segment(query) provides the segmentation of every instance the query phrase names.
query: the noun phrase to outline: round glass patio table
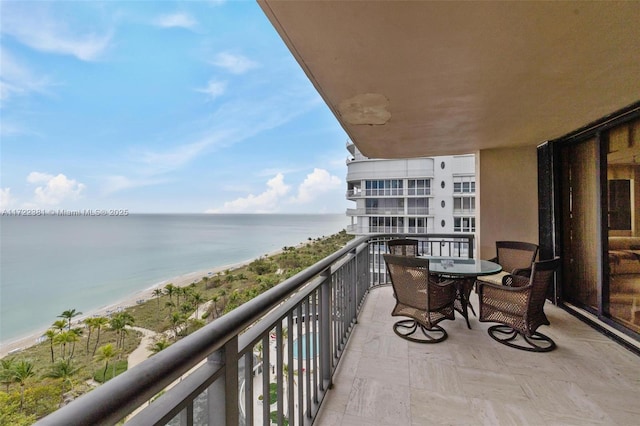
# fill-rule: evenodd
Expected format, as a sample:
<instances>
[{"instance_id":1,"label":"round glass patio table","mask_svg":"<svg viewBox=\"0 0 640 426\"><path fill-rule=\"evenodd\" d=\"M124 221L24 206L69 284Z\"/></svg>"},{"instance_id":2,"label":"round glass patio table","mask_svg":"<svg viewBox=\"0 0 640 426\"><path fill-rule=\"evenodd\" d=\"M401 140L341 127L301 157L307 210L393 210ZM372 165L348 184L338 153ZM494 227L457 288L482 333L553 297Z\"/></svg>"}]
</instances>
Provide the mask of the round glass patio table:
<instances>
[{"instance_id":1,"label":"round glass patio table","mask_svg":"<svg viewBox=\"0 0 640 426\"><path fill-rule=\"evenodd\" d=\"M469 329L471 328L468 315L468 310L470 307L475 316L475 312L469 302L470 293L475 283L475 279L479 276L495 274L502 271L502 267L497 263L485 260L460 258L442 257L420 256L429 260L429 271L443 278L454 279L456 284L456 301L455 308L465 319Z\"/></svg>"},{"instance_id":2,"label":"round glass patio table","mask_svg":"<svg viewBox=\"0 0 640 426\"><path fill-rule=\"evenodd\" d=\"M491 275L502 271L502 267L497 263L485 260L442 257L438 257L420 256L429 259L429 270L436 274L453 278L475 277L485 275Z\"/></svg>"}]
</instances>

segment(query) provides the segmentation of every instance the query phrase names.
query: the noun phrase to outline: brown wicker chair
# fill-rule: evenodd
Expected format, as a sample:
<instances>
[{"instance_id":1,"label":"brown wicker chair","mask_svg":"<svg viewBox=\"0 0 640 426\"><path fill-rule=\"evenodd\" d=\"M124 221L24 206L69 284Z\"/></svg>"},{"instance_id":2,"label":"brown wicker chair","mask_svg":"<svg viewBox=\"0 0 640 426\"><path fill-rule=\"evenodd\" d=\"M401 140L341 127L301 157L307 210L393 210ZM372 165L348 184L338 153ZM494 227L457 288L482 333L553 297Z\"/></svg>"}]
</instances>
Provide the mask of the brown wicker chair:
<instances>
[{"instance_id":1,"label":"brown wicker chair","mask_svg":"<svg viewBox=\"0 0 640 426\"><path fill-rule=\"evenodd\" d=\"M502 272L495 274L478 277L476 283L476 287L479 282L487 282L497 284L502 284L505 277L509 275L520 275L528 277L531 272L531 265L535 260L538 250L538 245L532 243L515 241L496 241L496 257L488 260L497 263L502 266Z\"/></svg>"},{"instance_id":2,"label":"brown wicker chair","mask_svg":"<svg viewBox=\"0 0 640 426\"><path fill-rule=\"evenodd\" d=\"M389 253L393 255L397 255L417 257L418 253L418 240L410 239L395 239L387 242L387 248Z\"/></svg>"},{"instance_id":3,"label":"brown wicker chair","mask_svg":"<svg viewBox=\"0 0 640 426\"><path fill-rule=\"evenodd\" d=\"M397 321L393 327L394 331L398 336L414 342L425 343L437 343L443 341L447 338L447 332L437 323L446 319L455 319L454 312L454 302L456 295L455 285L452 280L438 282L437 278L429 274L429 259L385 254L384 257L393 288L396 304L392 312L392 316L404 316L412 319ZM415 337L414 333L419 329L425 337Z\"/></svg>"},{"instance_id":4,"label":"brown wicker chair","mask_svg":"<svg viewBox=\"0 0 640 426\"><path fill-rule=\"evenodd\" d=\"M501 323L488 328L488 333L495 340L508 346L523 350L539 352L547 352L553 350L556 346L555 342L547 336L536 331L539 326L550 324L543 310L547 289L553 279L555 272L560 264L560 257L552 260L534 262L530 278L517 275L509 275L503 280L504 285L480 282L478 288L480 304L480 321ZM536 342L545 342L541 346Z\"/></svg>"}]
</instances>

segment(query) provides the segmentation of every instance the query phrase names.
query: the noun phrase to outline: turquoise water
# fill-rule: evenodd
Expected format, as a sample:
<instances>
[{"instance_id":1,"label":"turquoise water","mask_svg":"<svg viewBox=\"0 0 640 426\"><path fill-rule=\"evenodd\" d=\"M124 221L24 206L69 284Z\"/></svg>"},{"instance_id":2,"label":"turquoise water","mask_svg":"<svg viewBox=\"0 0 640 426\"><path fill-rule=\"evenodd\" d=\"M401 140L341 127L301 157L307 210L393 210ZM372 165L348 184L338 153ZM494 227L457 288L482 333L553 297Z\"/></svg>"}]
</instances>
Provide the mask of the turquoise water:
<instances>
[{"instance_id":1,"label":"turquoise water","mask_svg":"<svg viewBox=\"0 0 640 426\"><path fill-rule=\"evenodd\" d=\"M4 343L48 327L63 310L73 309L86 313L115 303L130 295L181 275L242 262L314 238L333 234L347 227L348 218L343 215L183 215L140 214L123 217L65 217L57 216L35 217L0 217L0 342Z\"/></svg>"},{"instance_id":2,"label":"turquoise water","mask_svg":"<svg viewBox=\"0 0 640 426\"><path fill-rule=\"evenodd\" d=\"M310 333L308 334L303 334L299 339L295 339L293 343L293 355L295 359L303 359L307 359L306 348L306 342L307 336L310 336L309 350L311 357L315 357L316 353L315 349L317 337L316 339L314 333ZM302 357L300 358L298 356L298 340L301 340L302 344Z\"/></svg>"}]
</instances>

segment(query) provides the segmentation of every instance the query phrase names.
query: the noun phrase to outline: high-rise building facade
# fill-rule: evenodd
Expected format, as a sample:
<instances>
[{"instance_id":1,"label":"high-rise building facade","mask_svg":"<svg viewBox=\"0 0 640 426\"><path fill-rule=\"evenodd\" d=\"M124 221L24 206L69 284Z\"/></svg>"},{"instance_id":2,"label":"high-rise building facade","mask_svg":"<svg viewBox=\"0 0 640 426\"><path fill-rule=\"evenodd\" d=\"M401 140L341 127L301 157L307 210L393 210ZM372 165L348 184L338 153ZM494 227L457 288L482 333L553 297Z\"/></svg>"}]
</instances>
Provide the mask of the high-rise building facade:
<instances>
[{"instance_id":1,"label":"high-rise building facade","mask_svg":"<svg viewBox=\"0 0 640 426\"><path fill-rule=\"evenodd\" d=\"M443 234L466 233L475 233L476 226L475 209L475 158L474 154L436 157L401 159L370 159L361 154L353 143L347 142L347 148L350 154L347 160L347 199L355 202L356 206L347 210L347 215L352 219L347 232L356 235L364 235L380 233L419 234L432 233Z\"/></svg>"}]
</instances>

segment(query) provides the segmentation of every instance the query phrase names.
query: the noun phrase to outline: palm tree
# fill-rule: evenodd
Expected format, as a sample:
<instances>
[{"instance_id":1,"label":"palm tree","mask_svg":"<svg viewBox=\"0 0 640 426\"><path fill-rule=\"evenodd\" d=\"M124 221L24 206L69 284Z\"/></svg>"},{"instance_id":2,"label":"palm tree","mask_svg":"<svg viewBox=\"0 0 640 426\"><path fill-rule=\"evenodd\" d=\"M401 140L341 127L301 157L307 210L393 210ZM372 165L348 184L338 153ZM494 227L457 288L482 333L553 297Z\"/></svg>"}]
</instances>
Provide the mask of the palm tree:
<instances>
[{"instance_id":1,"label":"palm tree","mask_svg":"<svg viewBox=\"0 0 640 426\"><path fill-rule=\"evenodd\" d=\"M157 288L153 290L152 294L155 298L156 297L157 302L157 306L156 317L160 316L159 315L160 307L160 297L165 294L164 293L162 289L158 288Z\"/></svg>"},{"instance_id":2,"label":"palm tree","mask_svg":"<svg viewBox=\"0 0 640 426\"><path fill-rule=\"evenodd\" d=\"M199 309L199 305L205 301L203 297L200 293L194 292L192 295L192 300L195 306L195 318L198 319L199 317L198 313Z\"/></svg>"},{"instance_id":3,"label":"palm tree","mask_svg":"<svg viewBox=\"0 0 640 426\"><path fill-rule=\"evenodd\" d=\"M212 300L214 304L214 311L215 315L214 317L218 318L218 308L217 303L219 299L219 296L217 295L213 297Z\"/></svg>"},{"instance_id":4,"label":"palm tree","mask_svg":"<svg viewBox=\"0 0 640 426\"><path fill-rule=\"evenodd\" d=\"M179 333L180 327L185 321L183 315L177 312L175 312L171 315L170 319L172 328L174 332L174 340L177 341Z\"/></svg>"},{"instance_id":5,"label":"palm tree","mask_svg":"<svg viewBox=\"0 0 640 426\"><path fill-rule=\"evenodd\" d=\"M82 315L82 312L78 312L74 309L68 309L70 310L66 310L60 315L58 315L59 318L63 318L67 320L68 322L68 329L71 329L71 319L77 316Z\"/></svg>"},{"instance_id":6,"label":"palm tree","mask_svg":"<svg viewBox=\"0 0 640 426\"><path fill-rule=\"evenodd\" d=\"M52 328L60 332L65 330L66 328L67 330L67 321L63 320L57 320L52 324Z\"/></svg>"},{"instance_id":7,"label":"palm tree","mask_svg":"<svg viewBox=\"0 0 640 426\"><path fill-rule=\"evenodd\" d=\"M54 339L56 335L56 332L52 329L48 329L44 334L49 342L50 342L50 346L51 362L52 364L54 361Z\"/></svg>"},{"instance_id":8,"label":"palm tree","mask_svg":"<svg viewBox=\"0 0 640 426\"><path fill-rule=\"evenodd\" d=\"M20 404L20 409L23 410L24 400L24 392L27 382L31 377L35 376L34 366L32 362L28 360L22 360L16 364L14 368L14 381L20 385L20 393L21 397Z\"/></svg>"},{"instance_id":9,"label":"palm tree","mask_svg":"<svg viewBox=\"0 0 640 426\"><path fill-rule=\"evenodd\" d=\"M106 317L98 317L94 319L95 321L94 326L96 327L97 331L96 339L92 355L96 356L95 355L99 342L101 329L109 324L109 319Z\"/></svg>"},{"instance_id":10,"label":"palm tree","mask_svg":"<svg viewBox=\"0 0 640 426\"><path fill-rule=\"evenodd\" d=\"M172 297L174 293L175 295L176 288L171 282L164 287L164 293L169 296L170 301L172 302Z\"/></svg>"},{"instance_id":11,"label":"palm tree","mask_svg":"<svg viewBox=\"0 0 640 426\"><path fill-rule=\"evenodd\" d=\"M118 337L117 342L117 348L124 348L124 344L125 336L127 333L126 326L130 326L134 324L134 319L132 315L127 312L120 312L111 318L110 324L111 328L115 331Z\"/></svg>"},{"instance_id":12,"label":"palm tree","mask_svg":"<svg viewBox=\"0 0 640 426\"><path fill-rule=\"evenodd\" d=\"M9 388L10 384L14 382L15 372L15 358L4 358L0 360L0 382L6 385L6 393L9 393Z\"/></svg>"},{"instance_id":13,"label":"palm tree","mask_svg":"<svg viewBox=\"0 0 640 426\"><path fill-rule=\"evenodd\" d=\"M87 326L88 330L88 332L86 344L86 352L88 355L89 351L90 340L92 332L95 327L96 318L92 317L91 318L87 318L83 321L86 326Z\"/></svg>"},{"instance_id":14,"label":"palm tree","mask_svg":"<svg viewBox=\"0 0 640 426\"><path fill-rule=\"evenodd\" d=\"M183 294L183 288L177 287L174 290L174 294L175 292L177 300L176 303L176 307L179 308L180 306L180 295Z\"/></svg>"},{"instance_id":15,"label":"palm tree","mask_svg":"<svg viewBox=\"0 0 640 426\"><path fill-rule=\"evenodd\" d=\"M125 324L125 327L130 326L128 327L133 326L135 322L135 318L128 312L123 312L118 314L121 317ZM127 333L126 327L123 331L121 338L122 339L121 346L124 349L125 337Z\"/></svg>"},{"instance_id":16,"label":"palm tree","mask_svg":"<svg viewBox=\"0 0 640 426\"><path fill-rule=\"evenodd\" d=\"M97 353L94 358L96 361L100 362L105 361L105 367L103 373L103 382L107 381L106 380L106 373L110 360L117 356L119 351L113 347L112 343L107 343L109 344L104 345L99 348Z\"/></svg>"},{"instance_id":17,"label":"palm tree","mask_svg":"<svg viewBox=\"0 0 640 426\"><path fill-rule=\"evenodd\" d=\"M147 347L152 353L150 356L152 356L165 349L171 345L171 343L163 337L159 340L158 340L151 344Z\"/></svg>"},{"instance_id":18,"label":"palm tree","mask_svg":"<svg viewBox=\"0 0 640 426\"><path fill-rule=\"evenodd\" d=\"M171 315L173 313L173 309L176 306L174 302L170 301L169 301L165 303L165 307L168 307Z\"/></svg>"},{"instance_id":19,"label":"palm tree","mask_svg":"<svg viewBox=\"0 0 640 426\"><path fill-rule=\"evenodd\" d=\"M83 330L80 328L74 328L70 330L71 334L75 336L71 338L71 340L72 346L70 352L70 358L72 358L75 352L75 345L78 340L79 340L83 333Z\"/></svg>"},{"instance_id":20,"label":"palm tree","mask_svg":"<svg viewBox=\"0 0 640 426\"><path fill-rule=\"evenodd\" d=\"M66 346L68 343L70 344L78 340L78 335L72 330L67 330L59 333L53 338L56 343L61 345L61 356L64 360L66 353Z\"/></svg>"},{"instance_id":21,"label":"palm tree","mask_svg":"<svg viewBox=\"0 0 640 426\"><path fill-rule=\"evenodd\" d=\"M183 304L180 308L180 311L183 315L188 316L190 313L192 308L193 307L187 304Z\"/></svg>"},{"instance_id":22,"label":"palm tree","mask_svg":"<svg viewBox=\"0 0 640 426\"><path fill-rule=\"evenodd\" d=\"M67 384L69 388L68 391L73 390L73 385L72 376L76 374L80 369L80 368L73 366L71 359L62 359L52 365L50 370L45 374L45 377L52 378L57 378L62 379L62 394L65 395Z\"/></svg>"}]
</instances>

